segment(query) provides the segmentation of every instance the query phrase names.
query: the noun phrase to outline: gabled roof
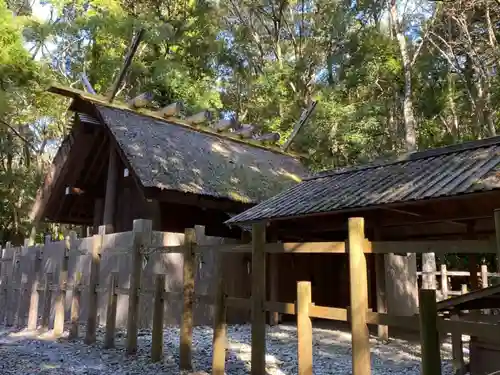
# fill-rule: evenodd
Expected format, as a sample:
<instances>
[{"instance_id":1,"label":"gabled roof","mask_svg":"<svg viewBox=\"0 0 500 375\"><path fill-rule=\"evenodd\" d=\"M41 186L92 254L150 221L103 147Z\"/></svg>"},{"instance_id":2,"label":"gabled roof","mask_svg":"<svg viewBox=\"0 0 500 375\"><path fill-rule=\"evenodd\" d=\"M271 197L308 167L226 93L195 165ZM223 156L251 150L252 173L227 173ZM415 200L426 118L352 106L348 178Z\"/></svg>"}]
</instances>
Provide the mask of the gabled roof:
<instances>
[{"instance_id":1,"label":"gabled roof","mask_svg":"<svg viewBox=\"0 0 500 375\"><path fill-rule=\"evenodd\" d=\"M149 117L145 115L120 109L97 105L96 107L104 123L108 126L144 187L152 187L228 199L248 203L257 203L274 195L300 181L300 176L307 172L296 158L259 147L210 134Z\"/></svg>"},{"instance_id":2,"label":"gabled roof","mask_svg":"<svg viewBox=\"0 0 500 375\"><path fill-rule=\"evenodd\" d=\"M51 86L48 91L74 99L70 108L77 113L77 122L106 127L117 142L134 173L145 188L155 188L226 199L236 202L255 204L274 195L301 180L308 173L297 157L283 152L276 148L224 134L220 134L208 128L194 127L175 119L166 120L156 113L145 110L134 110L123 104L115 102L111 104L103 97L75 89L57 86ZM41 218L43 207L50 198L53 184L65 177L58 172L66 167L69 152L73 143L64 142L52 166L51 171L39 193L31 217Z\"/></svg>"},{"instance_id":3,"label":"gabled roof","mask_svg":"<svg viewBox=\"0 0 500 375\"><path fill-rule=\"evenodd\" d=\"M225 223L230 224L330 212L339 212L343 210L379 206L389 204L407 202L500 189L500 136L483 140L470 142L409 154L391 163L368 165L359 167L322 172L261 203L230 219Z\"/></svg>"}]
</instances>

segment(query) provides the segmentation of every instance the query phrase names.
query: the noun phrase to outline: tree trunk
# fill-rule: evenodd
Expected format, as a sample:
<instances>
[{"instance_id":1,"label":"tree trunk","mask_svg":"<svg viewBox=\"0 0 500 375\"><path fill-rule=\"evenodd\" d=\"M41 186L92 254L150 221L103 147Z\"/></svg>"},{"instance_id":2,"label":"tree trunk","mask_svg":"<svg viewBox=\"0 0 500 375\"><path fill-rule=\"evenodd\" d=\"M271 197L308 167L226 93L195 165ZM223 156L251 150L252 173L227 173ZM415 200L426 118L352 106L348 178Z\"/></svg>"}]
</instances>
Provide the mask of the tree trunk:
<instances>
[{"instance_id":1,"label":"tree trunk","mask_svg":"<svg viewBox=\"0 0 500 375\"><path fill-rule=\"evenodd\" d=\"M417 149L416 138L416 123L413 110L412 91L412 86L411 82L412 78L411 71L411 61L405 36L400 27L396 5L396 0L391 0L390 12L391 16L391 23L399 46L404 72L404 86L403 109L405 128L405 143L407 151L413 151Z\"/></svg>"}]
</instances>

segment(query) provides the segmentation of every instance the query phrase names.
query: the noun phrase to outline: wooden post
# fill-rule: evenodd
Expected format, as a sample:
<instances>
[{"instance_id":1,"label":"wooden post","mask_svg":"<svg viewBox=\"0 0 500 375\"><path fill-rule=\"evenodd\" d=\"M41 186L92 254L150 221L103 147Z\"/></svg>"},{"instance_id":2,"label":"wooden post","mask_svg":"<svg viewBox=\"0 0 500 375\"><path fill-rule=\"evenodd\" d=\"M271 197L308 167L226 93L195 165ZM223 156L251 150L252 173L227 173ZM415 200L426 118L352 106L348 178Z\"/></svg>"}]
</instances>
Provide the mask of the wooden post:
<instances>
[{"instance_id":1,"label":"wooden post","mask_svg":"<svg viewBox=\"0 0 500 375\"><path fill-rule=\"evenodd\" d=\"M447 268L446 264L441 264L441 292L442 298L443 300L448 299L448 283Z\"/></svg>"},{"instance_id":2,"label":"wooden post","mask_svg":"<svg viewBox=\"0 0 500 375\"><path fill-rule=\"evenodd\" d=\"M263 222L252 225L252 318L251 341L252 350L251 351L251 375L261 375L266 373L265 366L266 342L266 313L264 307L266 292L265 272L266 268L265 255L266 231L266 223Z\"/></svg>"},{"instance_id":3,"label":"wooden post","mask_svg":"<svg viewBox=\"0 0 500 375\"><path fill-rule=\"evenodd\" d=\"M118 286L118 273L112 273L110 276L109 284L107 292L108 292L108 296L106 316L106 327L104 343L104 348L106 349L113 348L115 343L116 314L117 312L117 294L116 290Z\"/></svg>"},{"instance_id":4,"label":"wooden post","mask_svg":"<svg viewBox=\"0 0 500 375\"><path fill-rule=\"evenodd\" d=\"M165 305L164 306L165 284L165 275L156 275L154 303L153 316L152 339L151 352L151 359L153 362L157 362L161 360L163 356L163 321Z\"/></svg>"},{"instance_id":5,"label":"wooden post","mask_svg":"<svg viewBox=\"0 0 500 375\"><path fill-rule=\"evenodd\" d=\"M99 233L99 227L101 223L103 216L103 208L104 204L103 199L99 198L95 200L94 204L93 223L93 227L92 234L95 235Z\"/></svg>"},{"instance_id":6,"label":"wooden post","mask_svg":"<svg viewBox=\"0 0 500 375\"><path fill-rule=\"evenodd\" d=\"M81 282L82 276L81 272L77 272L73 282L72 299L70 316L71 322L69 335L69 339L74 339L78 337L79 333L80 310L81 292Z\"/></svg>"},{"instance_id":7,"label":"wooden post","mask_svg":"<svg viewBox=\"0 0 500 375\"><path fill-rule=\"evenodd\" d=\"M467 294L468 292L467 284L462 284L461 287L461 292L462 296L463 294Z\"/></svg>"},{"instance_id":8,"label":"wooden post","mask_svg":"<svg viewBox=\"0 0 500 375\"><path fill-rule=\"evenodd\" d=\"M488 281L488 271L487 266L486 264L482 264L481 267L481 280L482 288L487 288L489 284Z\"/></svg>"},{"instance_id":9,"label":"wooden post","mask_svg":"<svg viewBox=\"0 0 500 375\"><path fill-rule=\"evenodd\" d=\"M63 333L64 329L65 311L66 292L68 276L69 254L70 254L71 246L74 241L76 237L76 232L71 232L70 236L67 236L65 240L65 247L62 259L60 272L59 277L59 289L55 303L54 335L59 336Z\"/></svg>"},{"instance_id":10,"label":"wooden post","mask_svg":"<svg viewBox=\"0 0 500 375\"><path fill-rule=\"evenodd\" d=\"M139 318L139 301L143 262L143 249L151 243L152 222L149 220L138 219L133 221L133 243L132 268L129 295L129 304L127 324L127 334L126 353L130 355L136 353L137 349L138 320Z\"/></svg>"},{"instance_id":11,"label":"wooden post","mask_svg":"<svg viewBox=\"0 0 500 375\"><path fill-rule=\"evenodd\" d=\"M17 274L19 268L20 248L13 248L13 256L11 266L10 276L9 280L8 301L7 307L6 326L10 326L14 325L16 312L16 298L18 297L18 293L16 293Z\"/></svg>"},{"instance_id":12,"label":"wooden post","mask_svg":"<svg viewBox=\"0 0 500 375\"><path fill-rule=\"evenodd\" d=\"M350 306L352 337L352 357L353 375L367 375L371 374L370 354L369 333L366 318L366 313L368 309L367 265L363 249L363 245L365 240L364 227L364 218L349 218L349 230L348 247L349 265L350 287Z\"/></svg>"},{"instance_id":13,"label":"wooden post","mask_svg":"<svg viewBox=\"0 0 500 375\"><path fill-rule=\"evenodd\" d=\"M278 302L279 300L278 294L279 290L279 254L267 254L268 259L269 263L268 271L269 277L269 297L270 301L274 302ZM272 327L279 324L279 313L274 311L269 311L269 323Z\"/></svg>"},{"instance_id":14,"label":"wooden post","mask_svg":"<svg viewBox=\"0 0 500 375\"><path fill-rule=\"evenodd\" d=\"M8 250L11 246L10 242L7 242L5 249L2 249L2 253L1 274L1 285L2 299L0 309L0 324L4 324L5 318L7 313L8 299L8 277L6 268L7 268L6 258L8 255Z\"/></svg>"},{"instance_id":15,"label":"wooden post","mask_svg":"<svg viewBox=\"0 0 500 375\"><path fill-rule=\"evenodd\" d=\"M422 289L436 289L436 278L435 274L436 270L436 264L435 253L422 253Z\"/></svg>"},{"instance_id":16,"label":"wooden post","mask_svg":"<svg viewBox=\"0 0 500 375\"><path fill-rule=\"evenodd\" d=\"M498 273L500 273L500 209L495 209L494 212L495 231L496 233L496 255L497 253L496 262L496 268ZM495 277L495 284L499 284L499 279Z\"/></svg>"},{"instance_id":17,"label":"wooden post","mask_svg":"<svg viewBox=\"0 0 500 375\"><path fill-rule=\"evenodd\" d=\"M461 332L452 332L452 348L453 366L454 374L460 374L464 368L465 364L463 356L463 345L462 336ZM454 312L451 316L451 320L459 320L458 312Z\"/></svg>"},{"instance_id":18,"label":"wooden post","mask_svg":"<svg viewBox=\"0 0 500 375\"><path fill-rule=\"evenodd\" d=\"M227 310L226 301L226 284L224 279L223 258L223 254L219 252L218 257L217 280L217 286L214 317L213 346L212 365L212 375L224 375L225 373L226 337L226 314Z\"/></svg>"},{"instance_id":19,"label":"wooden post","mask_svg":"<svg viewBox=\"0 0 500 375\"><path fill-rule=\"evenodd\" d=\"M194 249L196 239L195 230L192 228L185 229L183 271L183 304L181 328L180 347L180 370L192 370L192 341L193 319L194 285L195 269L196 271Z\"/></svg>"},{"instance_id":20,"label":"wooden post","mask_svg":"<svg viewBox=\"0 0 500 375\"><path fill-rule=\"evenodd\" d=\"M481 284L482 288L487 288L489 284L488 281L488 271L487 266L486 264L482 264L481 267ZM488 309L483 309L482 312L483 314L488 315L490 314L490 310Z\"/></svg>"},{"instance_id":21,"label":"wooden post","mask_svg":"<svg viewBox=\"0 0 500 375\"><path fill-rule=\"evenodd\" d=\"M39 303L40 295L39 290L39 285L41 265L43 253L41 249L37 249L34 260L34 271L33 280L31 286L31 292L29 309L28 316L28 324L27 326L28 330L36 330L37 326L38 319Z\"/></svg>"},{"instance_id":22,"label":"wooden post","mask_svg":"<svg viewBox=\"0 0 500 375\"><path fill-rule=\"evenodd\" d=\"M118 157L116 151L114 147L114 142L110 137L109 148L110 148L109 153L108 170L107 174L106 191L104 206L103 223L106 227L106 233L114 233L114 218L116 209L116 194L118 175Z\"/></svg>"},{"instance_id":23,"label":"wooden post","mask_svg":"<svg viewBox=\"0 0 500 375\"><path fill-rule=\"evenodd\" d=\"M308 281L302 281L297 283L297 325L298 347L298 375L313 375L313 354L312 349L313 345L312 328L312 323L309 314L309 307L312 302L311 287L311 283Z\"/></svg>"},{"instance_id":24,"label":"wooden post","mask_svg":"<svg viewBox=\"0 0 500 375\"><path fill-rule=\"evenodd\" d=\"M42 330L47 330L49 329L51 309L52 292L51 287L52 287L53 273L46 273L44 285L44 302L42 315L41 322L41 326Z\"/></svg>"},{"instance_id":25,"label":"wooden post","mask_svg":"<svg viewBox=\"0 0 500 375\"><path fill-rule=\"evenodd\" d=\"M441 375L441 368L440 349L439 336L437 328L437 310L436 291L432 289L420 289L419 294L420 332L421 338L422 365L422 375Z\"/></svg>"},{"instance_id":26,"label":"wooden post","mask_svg":"<svg viewBox=\"0 0 500 375\"><path fill-rule=\"evenodd\" d=\"M28 282L27 277L27 273L21 273L19 280L19 291L17 304L16 323L16 327L23 327L25 323L25 298L27 290L26 286ZM30 239L28 238L24 240L24 244L23 248L20 253L20 258L21 260L24 251L27 255L29 250L28 250ZM18 265L18 271L20 268L20 261Z\"/></svg>"},{"instance_id":27,"label":"wooden post","mask_svg":"<svg viewBox=\"0 0 500 375\"><path fill-rule=\"evenodd\" d=\"M377 313L387 313L386 277L385 262L385 254L375 254L375 268L376 286L377 308ZM382 325L377 325L377 331L379 339L388 340L389 336L388 330L388 326ZM376 228L374 234L374 241L381 241L381 236L380 232L378 228Z\"/></svg>"},{"instance_id":28,"label":"wooden post","mask_svg":"<svg viewBox=\"0 0 500 375\"><path fill-rule=\"evenodd\" d=\"M96 340L97 316L98 300L98 295L97 291L99 280L101 253L103 238L105 231L105 226L99 226L99 234L93 236L92 244L92 248L88 291L88 313L86 327L86 333L84 341L87 345L94 343Z\"/></svg>"}]
</instances>

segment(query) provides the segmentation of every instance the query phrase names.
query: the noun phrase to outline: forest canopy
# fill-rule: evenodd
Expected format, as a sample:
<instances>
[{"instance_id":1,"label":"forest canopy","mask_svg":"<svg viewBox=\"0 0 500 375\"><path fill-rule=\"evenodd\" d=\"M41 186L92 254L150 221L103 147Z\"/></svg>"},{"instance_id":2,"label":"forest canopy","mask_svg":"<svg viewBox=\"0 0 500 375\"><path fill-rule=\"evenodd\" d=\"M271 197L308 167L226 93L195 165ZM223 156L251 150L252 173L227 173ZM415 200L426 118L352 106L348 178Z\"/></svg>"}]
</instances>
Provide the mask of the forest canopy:
<instances>
[{"instance_id":1,"label":"forest canopy","mask_svg":"<svg viewBox=\"0 0 500 375\"><path fill-rule=\"evenodd\" d=\"M308 155L306 162L313 171L390 158L400 153L496 135L498 124L500 55L498 46L500 14L500 0L459 0L442 2L422 0L304 0L300 1L200 0L165 1L155 0L48 0L31 2L26 0L0 0L0 241L24 237L29 229L27 214L56 148L68 130L67 102L44 91L50 82L84 90L81 78L83 72L97 93L105 94L112 86L134 34L145 28L146 33L123 83L118 90L117 100L125 100L145 91L153 93L155 105L161 106L176 101L183 102L189 114L207 108L221 117L232 117L242 123L255 124L264 130L280 133L282 142L289 135L301 113L314 100L319 101L314 114L291 147L294 151Z\"/></svg>"}]
</instances>

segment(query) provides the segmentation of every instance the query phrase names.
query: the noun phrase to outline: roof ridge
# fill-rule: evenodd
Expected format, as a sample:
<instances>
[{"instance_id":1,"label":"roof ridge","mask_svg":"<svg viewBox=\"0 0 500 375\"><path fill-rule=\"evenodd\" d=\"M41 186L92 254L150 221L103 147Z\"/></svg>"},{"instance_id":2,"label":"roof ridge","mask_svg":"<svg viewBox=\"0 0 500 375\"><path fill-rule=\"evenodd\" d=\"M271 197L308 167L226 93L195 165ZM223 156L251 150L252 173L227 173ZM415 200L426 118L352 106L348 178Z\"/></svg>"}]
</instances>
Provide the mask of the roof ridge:
<instances>
[{"instance_id":1,"label":"roof ridge","mask_svg":"<svg viewBox=\"0 0 500 375\"><path fill-rule=\"evenodd\" d=\"M468 141L442 147L432 148L425 150L407 153L401 155L394 160L383 162L376 162L369 164L334 169L322 171L312 176L303 179L304 181L311 180L338 175L350 173L382 167L392 165L428 158L466 151L474 149L482 148L500 144L500 136L494 136L483 139Z\"/></svg>"},{"instance_id":2,"label":"roof ridge","mask_svg":"<svg viewBox=\"0 0 500 375\"><path fill-rule=\"evenodd\" d=\"M303 157L303 155L284 151L276 147L271 147L249 140L245 140L205 128L195 127L177 118L165 118L157 115L152 111L146 109L136 110L133 109L120 102L116 102L111 103L107 102L106 98L101 95L88 93L82 90L66 87L56 84L52 84L47 91L64 96L70 97L69 93L79 96L82 100L88 100L96 104L119 110L124 110L134 114L146 117L173 125L180 126L193 131L214 136L222 139L231 141L279 154L297 159Z\"/></svg>"}]
</instances>

